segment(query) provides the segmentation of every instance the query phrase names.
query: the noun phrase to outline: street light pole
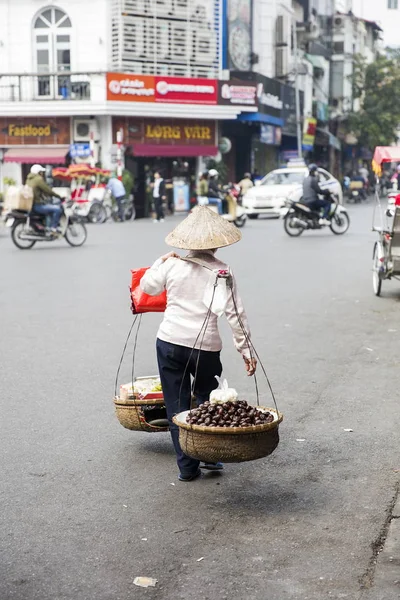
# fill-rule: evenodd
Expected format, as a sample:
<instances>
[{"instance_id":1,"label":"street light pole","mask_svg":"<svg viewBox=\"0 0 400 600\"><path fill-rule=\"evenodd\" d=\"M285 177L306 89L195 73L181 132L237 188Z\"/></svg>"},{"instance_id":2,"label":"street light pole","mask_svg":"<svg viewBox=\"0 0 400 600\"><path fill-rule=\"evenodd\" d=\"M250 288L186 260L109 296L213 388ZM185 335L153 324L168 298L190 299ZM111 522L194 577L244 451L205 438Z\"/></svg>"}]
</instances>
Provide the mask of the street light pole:
<instances>
[{"instance_id":1,"label":"street light pole","mask_svg":"<svg viewBox=\"0 0 400 600\"><path fill-rule=\"evenodd\" d=\"M299 83L298 60L297 30L295 13L293 13L292 23L293 37L294 64L295 86L295 94L296 116L297 145L298 158L303 158L302 147L302 127L300 107L300 96Z\"/></svg>"}]
</instances>

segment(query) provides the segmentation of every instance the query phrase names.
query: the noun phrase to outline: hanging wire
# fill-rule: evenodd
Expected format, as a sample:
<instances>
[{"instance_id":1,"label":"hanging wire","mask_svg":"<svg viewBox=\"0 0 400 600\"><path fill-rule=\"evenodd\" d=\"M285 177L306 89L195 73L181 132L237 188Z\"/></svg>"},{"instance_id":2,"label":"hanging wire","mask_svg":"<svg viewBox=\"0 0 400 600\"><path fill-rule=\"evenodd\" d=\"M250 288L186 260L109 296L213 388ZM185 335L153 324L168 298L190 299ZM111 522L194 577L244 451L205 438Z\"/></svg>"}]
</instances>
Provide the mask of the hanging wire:
<instances>
[{"instance_id":1,"label":"hanging wire","mask_svg":"<svg viewBox=\"0 0 400 600\"><path fill-rule=\"evenodd\" d=\"M123 350L117 370L115 381L115 391L114 396L117 397L118 380L120 371L125 354L130 337L135 324L138 318L138 315L136 315L131 326L129 330L128 336L127 336Z\"/></svg>"},{"instance_id":2,"label":"hanging wire","mask_svg":"<svg viewBox=\"0 0 400 600\"><path fill-rule=\"evenodd\" d=\"M142 321L142 314L140 314L139 319L138 325L135 336L132 357L132 364L131 375L132 389L134 401L134 406L141 429L143 429L143 426L140 411L138 407L134 393L134 378L135 362L136 352L138 337Z\"/></svg>"},{"instance_id":3,"label":"hanging wire","mask_svg":"<svg viewBox=\"0 0 400 600\"><path fill-rule=\"evenodd\" d=\"M194 382L192 388L192 393L193 393L196 380L201 348L211 315L211 310L214 299L216 289L218 282L218 275L214 284L212 297L211 302L209 307L205 318L192 348L184 371L181 383L179 393L178 403L178 407L179 413L181 408L181 396L184 382L189 366L192 357L196 348L197 343L201 335L203 335L197 358L196 369L194 378Z\"/></svg>"},{"instance_id":4,"label":"hanging wire","mask_svg":"<svg viewBox=\"0 0 400 600\"><path fill-rule=\"evenodd\" d=\"M279 413L275 395L272 388L269 378L267 374L264 366L246 330L241 317L238 310L237 305L236 299L233 290L233 285L230 286L231 294L236 314L240 326L244 335L250 351L251 356L252 358L252 351L254 351L254 354L258 360L259 363L267 382L276 410ZM258 383L255 375L255 381L257 396L257 404L259 404Z\"/></svg>"}]
</instances>

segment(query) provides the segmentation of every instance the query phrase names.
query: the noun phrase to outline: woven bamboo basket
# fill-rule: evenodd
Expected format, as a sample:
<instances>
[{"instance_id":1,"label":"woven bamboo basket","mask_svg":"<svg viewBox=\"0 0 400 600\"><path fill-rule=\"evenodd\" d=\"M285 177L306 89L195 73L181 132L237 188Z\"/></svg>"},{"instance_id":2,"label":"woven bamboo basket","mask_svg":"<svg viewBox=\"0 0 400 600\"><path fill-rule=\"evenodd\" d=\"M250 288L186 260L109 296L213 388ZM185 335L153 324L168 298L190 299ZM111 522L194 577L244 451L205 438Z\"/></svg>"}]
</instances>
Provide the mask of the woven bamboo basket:
<instances>
[{"instance_id":1,"label":"woven bamboo basket","mask_svg":"<svg viewBox=\"0 0 400 600\"><path fill-rule=\"evenodd\" d=\"M271 408L257 407L261 410L268 411L274 415L274 422L244 428L238 427L223 428L219 427L209 427L189 424L185 421L189 411L184 411L173 417L173 421L179 428L179 442L184 453L193 458L206 462L218 462L233 463L250 461L265 457L273 453L279 443L279 425L283 419L283 414Z\"/></svg>"},{"instance_id":2,"label":"woven bamboo basket","mask_svg":"<svg viewBox=\"0 0 400 600\"><path fill-rule=\"evenodd\" d=\"M162 424L166 419L166 412L163 398L151 398L142 399L136 396L127 400L123 400L119 397L114 397L114 403L116 411L116 415L121 425L129 430L138 431L142 431L151 433L158 432L165 432L169 430L169 427ZM155 423L161 423L160 425Z\"/></svg>"}]
</instances>

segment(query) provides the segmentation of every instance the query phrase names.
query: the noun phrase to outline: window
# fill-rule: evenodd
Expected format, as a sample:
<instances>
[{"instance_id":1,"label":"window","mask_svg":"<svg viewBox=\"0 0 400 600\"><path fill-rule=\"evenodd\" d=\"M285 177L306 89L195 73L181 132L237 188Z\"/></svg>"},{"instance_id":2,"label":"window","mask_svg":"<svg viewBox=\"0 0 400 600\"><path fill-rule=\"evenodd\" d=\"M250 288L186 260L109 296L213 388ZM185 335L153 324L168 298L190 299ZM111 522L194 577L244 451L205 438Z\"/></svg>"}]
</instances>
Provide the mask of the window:
<instances>
[{"instance_id":1,"label":"window","mask_svg":"<svg viewBox=\"0 0 400 600\"><path fill-rule=\"evenodd\" d=\"M278 172L274 171L269 174L261 181L260 185L291 185L297 183L302 183L305 175L305 171L289 171L284 172Z\"/></svg>"},{"instance_id":2,"label":"window","mask_svg":"<svg viewBox=\"0 0 400 600\"><path fill-rule=\"evenodd\" d=\"M36 18L34 22L34 53L36 65L36 69L39 74L47 74L65 72L69 72L71 68L70 44L71 40L70 32L71 22L67 14L58 8L47 8L40 13ZM68 97L68 91L70 87L70 81L69 76L56 77L44 76L38 77L38 96Z\"/></svg>"},{"instance_id":3,"label":"window","mask_svg":"<svg viewBox=\"0 0 400 600\"><path fill-rule=\"evenodd\" d=\"M333 45L333 53L336 54L344 54L344 43L343 41L341 42L334 42Z\"/></svg>"},{"instance_id":4,"label":"window","mask_svg":"<svg viewBox=\"0 0 400 600\"><path fill-rule=\"evenodd\" d=\"M388 9L398 9L398 0L388 0Z\"/></svg>"},{"instance_id":5,"label":"window","mask_svg":"<svg viewBox=\"0 0 400 600\"><path fill-rule=\"evenodd\" d=\"M319 179L321 183L325 183L331 180L331 175L327 172L321 169L318 169Z\"/></svg>"},{"instance_id":6,"label":"window","mask_svg":"<svg viewBox=\"0 0 400 600\"><path fill-rule=\"evenodd\" d=\"M335 99L339 99L343 97L344 79L344 65L343 61L333 61L331 64L331 87L332 97Z\"/></svg>"}]
</instances>

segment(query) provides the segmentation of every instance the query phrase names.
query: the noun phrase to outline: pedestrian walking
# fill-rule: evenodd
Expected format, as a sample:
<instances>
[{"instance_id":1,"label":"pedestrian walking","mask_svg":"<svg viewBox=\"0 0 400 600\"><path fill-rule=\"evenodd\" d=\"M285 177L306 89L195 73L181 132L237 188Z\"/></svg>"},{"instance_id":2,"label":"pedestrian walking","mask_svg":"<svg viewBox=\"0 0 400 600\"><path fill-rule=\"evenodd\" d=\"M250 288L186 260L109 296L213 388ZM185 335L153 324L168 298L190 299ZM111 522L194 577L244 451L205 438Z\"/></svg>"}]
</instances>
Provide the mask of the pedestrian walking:
<instances>
[{"instance_id":1,"label":"pedestrian walking","mask_svg":"<svg viewBox=\"0 0 400 600\"><path fill-rule=\"evenodd\" d=\"M154 176L153 191L153 200L156 216L153 222L164 222L165 217L163 207L163 203L166 199L166 188L164 179L161 176L159 172L155 172Z\"/></svg>"},{"instance_id":2,"label":"pedestrian walking","mask_svg":"<svg viewBox=\"0 0 400 600\"><path fill-rule=\"evenodd\" d=\"M123 202L126 196L126 191L124 186L121 180L114 176L109 179L106 189L110 191L115 200L117 204L118 210L118 219L120 222L124 222Z\"/></svg>"},{"instance_id":3,"label":"pedestrian walking","mask_svg":"<svg viewBox=\"0 0 400 600\"><path fill-rule=\"evenodd\" d=\"M171 419L177 413L191 408L192 392L191 376L194 380L193 396L198 405L209 399L209 395L217 386L216 376L220 376L222 372L220 357L222 343L218 330L218 317L224 313L233 332L234 344L242 356L248 375L253 375L256 369L256 362L250 351L250 333L244 308L237 292L236 283L232 275L232 292L228 286L217 285L219 297L215 307L209 299L214 298L216 274L221 271L231 274L229 267L215 256L217 249L234 244L241 239L241 234L236 227L205 206L196 206L188 217L177 226L166 238L167 245L189 251L185 261L173 251L159 258L143 277L140 285L144 292L152 296L158 295L167 290L167 307L157 335L156 349L160 376L171 434L176 454L180 481L192 481L200 475L200 462L184 454L180 446L178 428ZM202 468L219 471L224 465L205 463Z\"/></svg>"}]
</instances>

